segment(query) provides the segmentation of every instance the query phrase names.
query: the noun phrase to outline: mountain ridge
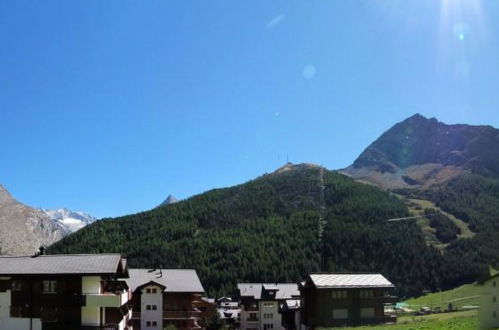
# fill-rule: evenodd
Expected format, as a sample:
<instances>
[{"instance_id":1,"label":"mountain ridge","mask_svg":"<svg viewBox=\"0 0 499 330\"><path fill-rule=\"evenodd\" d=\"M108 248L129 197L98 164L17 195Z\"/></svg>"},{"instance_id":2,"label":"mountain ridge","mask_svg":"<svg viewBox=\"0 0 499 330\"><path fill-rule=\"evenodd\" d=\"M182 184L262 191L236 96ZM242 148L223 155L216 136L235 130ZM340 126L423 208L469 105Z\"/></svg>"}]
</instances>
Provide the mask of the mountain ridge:
<instances>
[{"instance_id":1,"label":"mountain ridge","mask_svg":"<svg viewBox=\"0 0 499 330\"><path fill-rule=\"evenodd\" d=\"M499 176L499 152L493 153L499 143L499 130L491 126L476 126L464 124L448 125L433 118L429 118L416 114L393 126L367 147L353 163L343 171L356 179L364 180L389 189L399 188L422 187L427 188L432 185L443 183L463 174L472 172L488 176Z\"/></svg>"},{"instance_id":2,"label":"mountain ridge","mask_svg":"<svg viewBox=\"0 0 499 330\"><path fill-rule=\"evenodd\" d=\"M65 229L59 224L54 222L41 210L30 207L19 202L15 199L5 187L0 186L0 253L10 255L30 255L38 251L39 247L43 245L50 245L63 237L66 233Z\"/></svg>"},{"instance_id":3,"label":"mountain ridge","mask_svg":"<svg viewBox=\"0 0 499 330\"><path fill-rule=\"evenodd\" d=\"M235 290L236 281L299 281L308 273L320 271L319 254L324 253L326 271L374 271L383 273L396 284L401 295L418 295L424 290L455 285L474 278L482 271L479 265L461 264L450 272L450 265L456 265L454 254L443 257L438 250L426 244L421 229L413 222L390 223L387 219L408 216L407 208L398 198L373 186L358 183L337 171L321 170L320 166L286 164L284 168L232 187L214 189L179 202L151 210L94 223L52 245L48 253L87 253L118 252L126 255L132 267L153 267L157 265L174 268L196 268L209 293L213 295L229 294ZM322 252L317 244L319 215L321 208L321 180L325 181L324 200L326 224L324 233L325 247ZM442 275L435 278L434 271ZM408 262L397 263L401 258Z\"/></svg>"},{"instance_id":4,"label":"mountain ridge","mask_svg":"<svg viewBox=\"0 0 499 330\"><path fill-rule=\"evenodd\" d=\"M47 210L31 207L22 203L15 199L9 191L2 185L0 185L0 254L13 255L31 255L37 252L40 246L47 246L59 240L68 234L75 231L96 220L91 216L82 212L73 212L67 209L51 210Z\"/></svg>"},{"instance_id":5,"label":"mountain ridge","mask_svg":"<svg viewBox=\"0 0 499 330\"><path fill-rule=\"evenodd\" d=\"M73 211L67 208L61 208L57 209L41 209L46 214L53 220L59 222L63 226L70 232L74 232L82 228L87 225L96 221L97 219L89 214L84 212L78 211Z\"/></svg>"}]
</instances>

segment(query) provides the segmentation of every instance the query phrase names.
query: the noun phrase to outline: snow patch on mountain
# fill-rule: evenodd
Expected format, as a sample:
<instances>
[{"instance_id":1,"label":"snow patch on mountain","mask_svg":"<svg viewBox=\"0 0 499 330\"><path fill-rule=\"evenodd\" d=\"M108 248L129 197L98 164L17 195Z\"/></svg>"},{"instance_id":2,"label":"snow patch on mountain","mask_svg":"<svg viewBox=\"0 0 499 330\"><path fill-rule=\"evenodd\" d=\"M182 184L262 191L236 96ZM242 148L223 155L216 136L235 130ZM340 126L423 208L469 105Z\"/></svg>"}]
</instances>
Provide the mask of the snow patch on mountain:
<instances>
[{"instance_id":1,"label":"snow patch on mountain","mask_svg":"<svg viewBox=\"0 0 499 330\"><path fill-rule=\"evenodd\" d=\"M79 212L72 211L66 208L62 208L58 209L44 209L43 212L47 215L53 220L59 223L70 232L74 232L97 220L96 218L84 212Z\"/></svg>"}]
</instances>

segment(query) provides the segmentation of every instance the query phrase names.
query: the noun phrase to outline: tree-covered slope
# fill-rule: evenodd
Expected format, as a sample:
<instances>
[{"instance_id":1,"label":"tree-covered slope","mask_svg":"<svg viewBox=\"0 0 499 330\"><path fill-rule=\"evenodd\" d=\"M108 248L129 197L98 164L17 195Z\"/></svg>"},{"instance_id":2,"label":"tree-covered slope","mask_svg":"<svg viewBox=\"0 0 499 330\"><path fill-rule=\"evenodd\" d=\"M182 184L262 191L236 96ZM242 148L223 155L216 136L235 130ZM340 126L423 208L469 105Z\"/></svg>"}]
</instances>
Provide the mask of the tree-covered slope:
<instances>
[{"instance_id":1,"label":"tree-covered slope","mask_svg":"<svg viewBox=\"0 0 499 330\"><path fill-rule=\"evenodd\" d=\"M447 254L453 254L475 264L497 266L499 265L499 178L470 173L455 178L445 183L433 186L429 189L406 189L398 192L414 198L422 198L433 201L438 207L446 212L455 216L466 222L475 235L470 238L455 240L446 248Z\"/></svg>"},{"instance_id":2,"label":"tree-covered slope","mask_svg":"<svg viewBox=\"0 0 499 330\"><path fill-rule=\"evenodd\" d=\"M318 239L318 224L320 205L320 168L312 165L287 166L278 171L234 187L209 191L180 202L157 208L147 212L97 222L67 237L50 247L50 253L81 253L120 252L127 256L132 267L196 268L209 294L232 293L237 282L277 282L298 281L311 272L320 271ZM413 221L394 223L385 220L406 215L408 210L399 199L372 186L358 183L340 173L324 171L326 216L325 239L325 259L326 271L364 271L381 272L398 286L399 294L405 296L419 295L424 289L434 290L440 287L451 287L474 278L482 270L478 265L464 264L454 265L455 260L426 245L420 228Z\"/></svg>"}]
</instances>

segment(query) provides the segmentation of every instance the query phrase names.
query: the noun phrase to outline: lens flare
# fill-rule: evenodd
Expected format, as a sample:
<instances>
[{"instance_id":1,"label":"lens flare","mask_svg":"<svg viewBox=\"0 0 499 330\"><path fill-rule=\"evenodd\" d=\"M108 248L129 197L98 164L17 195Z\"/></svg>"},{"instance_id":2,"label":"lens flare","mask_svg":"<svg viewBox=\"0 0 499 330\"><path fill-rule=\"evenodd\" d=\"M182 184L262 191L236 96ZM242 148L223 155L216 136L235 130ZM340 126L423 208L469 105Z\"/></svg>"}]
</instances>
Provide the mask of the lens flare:
<instances>
[{"instance_id":1,"label":"lens flare","mask_svg":"<svg viewBox=\"0 0 499 330\"><path fill-rule=\"evenodd\" d=\"M468 81L473 68L471 66L469 59L473 52L481 48L480 43L485 34L485 17L483 11L481 0L441 0L440 7L439 48L439 56L438 63L441 73L459 80L464 83Z\"/></svg>"}]
</instances>

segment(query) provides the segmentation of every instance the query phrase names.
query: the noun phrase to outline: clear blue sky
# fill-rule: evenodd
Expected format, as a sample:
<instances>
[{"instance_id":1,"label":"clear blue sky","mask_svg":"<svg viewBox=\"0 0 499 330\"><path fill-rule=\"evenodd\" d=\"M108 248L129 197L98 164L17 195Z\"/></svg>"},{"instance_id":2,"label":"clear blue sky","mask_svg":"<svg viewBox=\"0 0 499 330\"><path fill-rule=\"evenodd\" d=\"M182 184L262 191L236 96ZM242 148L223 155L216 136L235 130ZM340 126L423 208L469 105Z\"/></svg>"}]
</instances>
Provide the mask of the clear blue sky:
<instances>
[{"instance_id":1,"label":"clear blue sky","mask_svg":"<svg viewBox=\"0 0 499 330\"><path fill-rule=\"evenodd\" d=\"M31 206L48 208L63 207L86 211L98 217L122 215L155 207L169 194L184 198L214 188L241 183L282 166L288 153L290 161L321 163L331 169L347 167L368 144L395 123L417 112L450 123L489 124L499 128L499 1L459 0L335 0L311 1L227 0L192 1L186 0L130 1L94 0L74 1L0 1L0 182L21 201Z\"/></svg>"}]
</instances>

